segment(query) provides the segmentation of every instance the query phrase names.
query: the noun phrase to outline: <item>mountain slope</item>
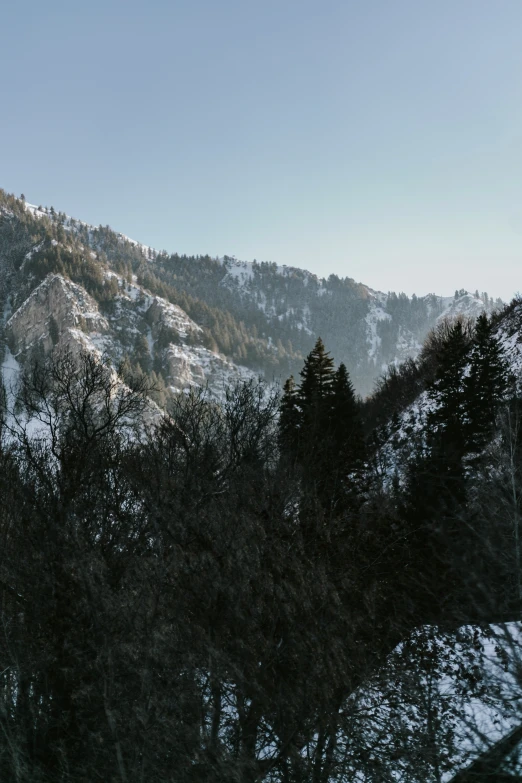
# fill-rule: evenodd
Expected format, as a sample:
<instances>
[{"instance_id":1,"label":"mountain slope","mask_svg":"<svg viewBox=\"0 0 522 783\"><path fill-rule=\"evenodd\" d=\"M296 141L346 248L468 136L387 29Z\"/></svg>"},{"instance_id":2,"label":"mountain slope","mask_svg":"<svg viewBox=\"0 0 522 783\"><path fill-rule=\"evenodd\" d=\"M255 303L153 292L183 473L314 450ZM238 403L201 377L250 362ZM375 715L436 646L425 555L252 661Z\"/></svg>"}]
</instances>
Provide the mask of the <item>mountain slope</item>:
<instances>
[{"instance_id":1,"label":"mountain slope","mask_svg":"<svg viewBox=\"0 0 522 783\"><path fill-rule=\"evenodd\" d=\"M489 298L457 291L455 298L419 297L377 292L349 278L320 278L304 270L267 263L241 262L232 257L186 256L162 254L106 227L94 227L56 210L33 206L0 191L0 305L7 320L49 275L58 275L77 284L96 301L100 316L106 320L105 337L93 336L94 343L119 361L127 357L133 366L152 373L175 390L194 383L220 385L234 377L264 374L269 380L297 373L319 334L338 361L344 361L360 394L368 394L384 369L418 353L426 333L440 317L458 312L475 314L494 305ZM27 341L12 346L16 351L27 350ZM172 317L173 308L178 308L179 323ZM6 329L16 343L16 329ZM48 347L51 339L48 333L41 345Z\"/></svg>"}]
</instances>

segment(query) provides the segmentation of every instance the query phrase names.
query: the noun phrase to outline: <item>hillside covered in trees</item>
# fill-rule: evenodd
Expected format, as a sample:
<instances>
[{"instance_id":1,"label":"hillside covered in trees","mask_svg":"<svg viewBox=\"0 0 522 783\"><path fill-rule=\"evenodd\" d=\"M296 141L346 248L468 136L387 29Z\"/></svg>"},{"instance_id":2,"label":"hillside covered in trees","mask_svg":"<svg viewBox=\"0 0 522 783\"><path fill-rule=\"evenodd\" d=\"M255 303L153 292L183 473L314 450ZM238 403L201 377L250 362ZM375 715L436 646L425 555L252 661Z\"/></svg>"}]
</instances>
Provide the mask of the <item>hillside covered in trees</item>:
<instances>
[{"instance_id":1,"label":"hillside covered in trees","mask_svg":"<svg viewBox=\"0 0 522 783\"><path fill-rule=\"evenodd\" d=\"M96 302L101 314L108 319L113 345L105 344L115 361L127 361L133 372L155 372L153 383L177 388L187 380L177 378L168 356L170 345L184 345L184 351L177 350L177 363L186 362L199 365L188 385L200 384L203 376L215 387L216 383L198 357L191 356L195 345L219 355L232 364L281 382L290 374L296 375L319 334L348 371L358 393L366 395L386 367L416 356L429 329L445 314L491 312L502 304L484 294L456 291L454 297L443 298L434 294L423 297L378 293L349 278L321 279L304 270L262 262L242 263L231 257L215 258L205 255L190 257L156 251L112 231L108 226L93 227L53 209L29 206L25 201L0 191L0 310L7 320L50 275L59 275L82 287ZM157 334L148 332L154 312L138 310L146 297L149 308L154 297L166 305L180 308L193 325L185 337L163 320Z\"/></svg>"},{"instance_id":2,"label":"hillside covered in trees","mask_svg":"<svg viewBox=\"0 0 522 783\"><path fill-rule=\"evenodd\" d=\"M0 425L0 592L3 610L0 637L0 778L19 781L129 781L319 783L354 780L446 781L455 776L507 780L521 774L517 748L521 737L522 662L520 654L522 579L520 556L522 304L518 300L494 316L442 321L428 336L418 359L391 368L365 402L356 396L347 366L336 361L319 338L281 392L253 379L238 382L218 401L201 389L170 395L151 420L149 376L118 377L111 365L85 350L73 352L59 341L45 353L32 354L4 393Z\"/></svg>"}]
</instances>

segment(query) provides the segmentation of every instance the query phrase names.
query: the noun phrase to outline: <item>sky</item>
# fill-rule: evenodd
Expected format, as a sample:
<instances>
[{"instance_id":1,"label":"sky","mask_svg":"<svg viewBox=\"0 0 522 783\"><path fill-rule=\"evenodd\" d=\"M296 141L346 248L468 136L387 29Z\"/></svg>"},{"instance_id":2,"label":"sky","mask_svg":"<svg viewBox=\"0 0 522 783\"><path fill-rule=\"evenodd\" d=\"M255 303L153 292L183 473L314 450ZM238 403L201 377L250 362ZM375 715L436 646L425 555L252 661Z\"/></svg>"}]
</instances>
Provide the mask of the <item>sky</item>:
<instances>
[{"instance_id":1,"label":"sky","mask_svg":"<svg viewBox=\"0 0 522 783\"><path fill-rule=\"evenodd\" d=\"M450 295L457 288L478 289L507 300L522 287L522 0L153 0L50 0L3 3L0 30L0 188L94 224L106 224L144 243L171 252L235 256L303 267L323 276L347 276L381 290Z\"/></svg>"}]
</instances>

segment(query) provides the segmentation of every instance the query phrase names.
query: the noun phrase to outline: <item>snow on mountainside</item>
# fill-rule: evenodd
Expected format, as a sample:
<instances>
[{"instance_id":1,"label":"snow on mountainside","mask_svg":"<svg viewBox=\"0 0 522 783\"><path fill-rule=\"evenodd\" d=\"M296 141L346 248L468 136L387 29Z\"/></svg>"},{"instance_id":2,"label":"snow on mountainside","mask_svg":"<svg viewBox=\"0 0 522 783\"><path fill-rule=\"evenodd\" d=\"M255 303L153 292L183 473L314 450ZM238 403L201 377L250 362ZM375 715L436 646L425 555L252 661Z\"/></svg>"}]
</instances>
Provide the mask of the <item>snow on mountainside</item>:
<instances>
[{"instance_id":1,"label":"snow on mountainside","mask_svg":"<svg viewBox=\"0 0 522 783\"><path fill-rule=\"evenodd\" d=\"M519 499L518 486L520 455L518 410L511 397L515 389L519 401L522 390L522 300L518 299L492 319L492 336L498 341L510 380L504 398L510 405L500 407L492 439L487 441L470 441L469 451L462 457L463 472L466 477L467 504L473 509L472 523L460 512L451 511L451 519L468 525L477 537L485 533L480 526L481 514L488 515L487 504L491 498L496 534L503 524L508 524L509 546L516 547ZM451 772L439 779L450 781L458 768L464 769L484 753L495 749L495 744L515 730L518 738L511 750L518 749L512 758L520 775L522 760L520 709L522 703L521 682L521 626L519 622L507 622L485 628L486 633L475 649L479 651L477 671L482 679L484 691L471 696L465 694L452 728L457 751L452 761ZM415 511L415 526L423 529L422 502L433 503L433 497L424 502L418 481L424 471L435 484L437 470L441 471L441 462L430 461L430 432L452 432L451 425L434 423L429 414L445 405L433 393L434 384L429 395L426 391L417 392L413 401L401 408L400 403L383 428L381 446L376 451L368 475L378 476L384 488L395 498L403 487L418 493L421 512ZM458 662L454 645L448 645L441 628L432 628L433 633L448 665L446 672L438 680L437 687L448 701L459 700L457 683ZM458 314L473 317L480 311L476 296L464 295L446 300L440 319ZM459 367L460 379L469 379L472 371L472 344ZM448 518L444 503L435 511L434 522L438 531L443 530ZM375 704L385 704L381 687L375 695ZM487 354L486 367L491 371L495 354ZM469 422L468 413L460 414L461 425ZM490 779L509 780L508 776L489 775ZM506 494L498 490L506 478ZM392 687L389 698L393 701L397 695ZM461 780L475 779L473 774ZM448 472L447 485L452 490ZM450 392L455 395L454 384ZM452 549L455 539L450 539ZM477 770L477 780L482 779Z\"/></svg>"},{"instance_id":2,"label":"snow on mountainside","mask_svg":"<svg viewBox=\"0 0 522 783\"><path fill-rule=\"evenodd\" d=\"M114 300L111 314L102 316L95 301L84 289L59 275L49 275L31 294L6 322L5 329L14 357L23 357L36 350L47 353L56 345L64 346L74 351L80 348L110 357L116 366L124 359L135 338L144 335L152 355L157 342L166 331L173 342L168 341L165 347L165 372L169 387L174 391L182 391L192 386L208 386L219 397L237 378L247 379L254 376L245 368L237 367L203 346L187 344L202 330L181 309L151 294L135 284L128 284L116 275L111 275L117 280L120 292Z\"/></svg>"},{"instance_id":3,"label":"snow on mountainside","mask_svg":"<svg viewBox=\"0 0 522 783\"><path fill-rule=\"evenodd\" d=\"M163 402L168 391L175 393L195 386L205 388L210 395L222 397L227 389L239 380L256 379L258 374L229 360L226 356L206 346L202 327L193 321L182 308L147 290L129 270L124 274L113 271L111 258L128 270L128 248L138 252L144 263L149 264L157 254L154 250L107 228L96 228L63 214L21 202L25 211L36 223L20 224L14 211L0 206L0 228L7 227L11 236L14 227L19 229L16 240L0 244L0 304L4 312L0 324L0 340L4 336L8 347L0 343L0 350L3 355L3 381L10 384L20 368L35 353L46 355L57 346L76 353L80 349L110 358L114 366L124 363L132 374L146 372L161 391L157 396ZM53 258L54 266L67 272L49 272L39 283L40 267L49 267L48 258ZM90 289L94 283L94 296L79 282L86 274Z\"/></svg>"},{"instance_id":4,"label":"snow on mountainside","mask_svg":"<svg viewBox=\"0 0 522 783\"><path fill-rule=\"evenodd\" d=\"M339 286L344 284L350 298L354 295L366 306L354 342L360 340L359 352L350 365L356 376L365 372L374 378L391 364L397 365L408 358L417 357L428 330L440 319L460 314L475 317L484 310L490 312L502 304L499 299L494 303L484 297L461 290L452 297L438 297L432 294L413 298L377 291L348 279L341 281L334 276L325 279L305 270L283 265L241 261L233 257L226 256L218 260L225 272L220 284L243 303L261 311L267 319L281 323L291 322L300 331L311 336L320 334L330 347L329 332L342 330L343 316L349 322L347 310L351 301L338 302ZM328 310L339 308L338 324L328 323ZM336 347L332 346L334 355L339 356ZM407 312L406 301L412 313Z\"/></svg>"},{"instance_id":5,"label":"snow on mountainside","mask_svg":"<svg viewBox=\"0 0 522 783\"><path fill-rule=\"evenodd\" d=\"M389 484L394 477L402 478L399 465L407 466L414 442L419 441L423 444L427 429L427 421L434 404L427 392L423 390L397 417L389 432L389 436L380 451L378 462L385 484ZM508 373L517 385L519 394L522 390L522 303L518 302L506 311L496 324L493 333L498 339L507 365ZM458 309L458 301L450 301L440 318L460 314L473 317L481 312L476 301L468 296L463 298L462 308ZM469 374L469 366L464 369L464 375Z\"/></svg>"},{"instance_id":6,"label":"snow on mountainside","mask_svg":"<svg viewBox=\"0 0 522 783\"><path fill-rule=\"evenodd\" d=\"M463 291L456 297L439 297L436 306L433 301L434 297L430 296L425 298L428 302L428 312L433 316L437 316L430 323L430 327L445 319L451 319L460 315L474 319L482 312L491 313L500 306L500 301L491 304L475 294ZM383 371L391 364L396 366L409 358L417 358L422 348L422 343L428 329L417 331L400 326L397 339L395 356L381 365ZM377 322L384 320L391 321L390 315L382 308L386 306L388 296L379 292L370 291L371 298L370 311L367 318L372 348L370 354L372 358L376 355L381 344L380 338L375 334Z\"/></svg>"},{"instance_id":7,"label":"snow on mountainside","mask_svg":"<svg viewBox=\"0 0 522 783\"><path fill-rule=\"evenodd\" d=\"M65 230L70 231L74 233L79 227L85 227L91 236L96 231L96 227L83 221L71 217L63 213L56 213L53 208L49 209L45 207L34 205L24 202L26 210L34 217L38 219L45 218L49 218L58 220ZM114 232L121 244L129 243L141 252L146 259L153 259L159 254L155 249L130 238L123 234Z\"/></svg>"},{"instance_id":8,"label":"snow on mountainside","mask_svg":"<svg viewBox=\"0 0 522 783\"><path fill-rule=\"evenodd\" d=\"M86 314L76 337L108 352L116 361L129 356L132 364L161 376L166 385L178 390L194 384L219 388L235 379L263 375L269 379L296 376L319 335L336 361L345 363L357 390L364 395L371 392L376 379L390 365L418 355L426 333L440 318L461 312L474 316L483 309L492 311L492 300L462 291L447 299L431 294L420 298L376 291L349 278L322 278L303 269L270 263L240 261L230 255L220 258L167 255L103 226L95 227L50 208L38 207L0 192L0 307L11 306L15 312L49 274L58 274L81 288L96 301L98 324L92 324ZM65 308L62 314L69 329L76 313ZM40 336L39 343L48 351L52 339ZM70 302L80 297L69 286ZM19 333L10 329L11 339L19 340ZM19 343L26 351L28 335Z\"/></svg>"},{"instance_id":9,"label":"snow on mountainside","mask_svg":"<svg viewBox=\"0 0 522 783\"><path fill-rule=\"evenodd\" d=\"M306 270L272 264L240 261L226 256L222 259L169 257L107 228L97 228L55 212L24 204L28 223L0 203L0 315L0 364L9 407L13 407L15 382L25 364L34 356L47 355L57 347L110 359L113 367L125 365L130 376L148 375L157 385L157 393L148 413L154 417L165 404L167 395L205 387L214 398L223 398L226 389L239 380L256 379L263 360L266 375L289 372L302 365L302 355L320 334L337 361L346 361L360 391L369 391L376 376L385 368L419 354L424 336L437 322L460 315L472 318L499 305L485 296L458 290L453 297L411 297L376 291L347 278L320 278ZM431 403L425 391L395 416L378 456L383 484L390 485L408 461L415 440L422 437ZM495 738L512 728L512 716L480 700L471 705L467 719L455 725L464 764L482 734ZM522 304L517 304L496 321L496 329L513 375L522 376ZM362 699L364 715L378 708L393 712L396 696L392 666L389 691L383 691L382 679L366 686ZM484 652L484 669L499 691L506 686L501 648L490 644ZM441 682L453 700L461 697L449 678ZM406 720L404 726L407 737L415 722ZM244 358L250 366L231 360L231 356ZM448 647L447 666L454 666Z\"/></svg>"}]
</instances>

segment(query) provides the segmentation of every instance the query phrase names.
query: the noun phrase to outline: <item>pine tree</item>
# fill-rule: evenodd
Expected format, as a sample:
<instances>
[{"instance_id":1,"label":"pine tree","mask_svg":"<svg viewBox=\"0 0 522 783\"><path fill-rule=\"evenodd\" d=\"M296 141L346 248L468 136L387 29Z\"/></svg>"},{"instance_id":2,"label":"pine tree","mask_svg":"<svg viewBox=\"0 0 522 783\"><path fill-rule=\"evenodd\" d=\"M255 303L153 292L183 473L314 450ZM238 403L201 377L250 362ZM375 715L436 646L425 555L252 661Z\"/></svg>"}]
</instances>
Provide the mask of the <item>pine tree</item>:
<instances>
[{"instance_id":1,"label":"pine tree","mask_svg":"<svg viewBox=\"0 0 522 783\"><path fill-rule=\"evenodd\" d=\"M134 358L144 372L149 372L152 365L152 361L150 351L149 344L145 335L138 335L135 343Z\"/></svg>"},{"instance_id":2,"label":"pine tree","mask_svg":"<svg viewBox=\"0 0 522 783\"><path fill-rule=\"evenodd\" d=\"M438 365L435 378L428 388L428 397L432 404L428 417L428 437L432 444L446 442L449 448L458 450L461 456L464 448L464 427L466 402L465 397L464 372L465 358L468 341L464 331L462 320L457 320L451 328L442 348L438 353L437 358Z\"/></svg>"},{"instance_id":3,"label":"pine tree","mask_svg":"<svg viewBox=\"0 0 522 783\"><path fill-rule=\"evenodd\" d=\"M49 320L49 334L51 338L54 347L58 342L60 337L60 332L58 324L56 320L52 314Z\"/></svg>"},{"instance_id":4,"label":"pine tree","mask_svg":"<svg viewBox=\"0 0 522 783\"><path fill-rule=\"evenodd\" d=\"M328 415L329 403L332 395L335 375L334 362L326 350L321 338L319 336L313 349L306 358L303 368L300 373L302 380L299 391L299 401L304 413L305 425L315 430L324 427Z\"/></svg>"},{"instance_id":5,"label":"pine tree","mask_svg":"<svg viewBox=\"0 0 522 783\"><path fill-rule=\"evenodd\" d=\"M434 379L428 387L427 392L431 406L427 416L426 437L426 450L422 449L411 459L408 471L406 501L404 512L411 561L419 570L419 592L418 601L424 615L435 621L447 602L454 601L456 606L463 590L462 559L470 544L468 531L458 520L466 499L466 475L463 460L467 450L465 374L469 341L462 320L457 320L450 328L437 354L437 366Z\"/></svg>"},{"instance_id":6,"label":"pine tree","mask_svg":"<svg viewBox=\"0 0 522 783\"><path fill-rule=\"evenodd\" d=\"M324 503L328 504L331 464L331 439L330 435L331 411L335 373L333 360L326 350L321 338L318 338L313 350L307 355L301 374L302 381L299 390L298 403L302 412L302 423L298 447L299 459L304 471L305 479L309 486L315 486L317 495Z\"/></svg>"},{"instance_id":7,"label":"pine tree","mask_svg":"<svg viewBox=\"0 0 522 783\"><path fill-rule=\"evenodd\" d=\"M344 466L350 469L362 460L364 448L362 428L355 393L345 365L341 363L334 377L331 410L331 432L336 454Z\"/></svg>"},{"instance_id":8,"label":"pine tree","mask_svg":"<svg viewBox=\"0 0 522 783\"><path fill-rule=\"evenodd\" d=\"M361 479L361 472L364 462L364 440L360 415L355 393L345 365L342 362L336 372L334 378L327 439L328 455L325 464L326 473L325 486L328 490L329 502L338 508L356 508L358 497L362 488Z\"/></svg>"},{"instance_id":9,"label":"pine tree","mask_svg":"<svg viewBox=\"0 0 522 783\"><path fill-rule=\"evenodd\" d=\"M362 468L364 457L364 441L359 409L354 390L345 365L341 364L336 372L332 360L320 337L305 361L301 374L302 382L300 387L296 386L293 375L286 381L280 405L279 434L279 443L282 454L292 459L302 470L306 488L311 489L324 508L331 511L335 508L345 507L349 494L353 496L353 480L348 488L347 477Z\"/></svg>"},{"instance_id":10,"label":"pine tree","mask_svg":"<svg viewBox=\"0 0 522 783\"><path fill-rule=\"evenodd\" d=\"M506 391L507 385L507 366L502 347L498 339L493 335L491 325L486 314L482 313L477 320L470 355L470 372L464 380L467 413L466 420L467 439L473 448L478 449L485 443L493 428L497 411Z\"/></svg>"},{"instance_id":11,"label":"pine tree","mask_svg":"<svg viewBox=\"0 0 522 783\"><path fill-rule=\"evenodd\" d=\"M282 453L295 459L297 455L299 436L299 432L302 425L302 415L299 406L298 390L295 383L293 376L291 376L285 383L283 389L283 395L281 400L279 409L280 413L279 424L279 443Z\"/></svg>"}]
</instances>

